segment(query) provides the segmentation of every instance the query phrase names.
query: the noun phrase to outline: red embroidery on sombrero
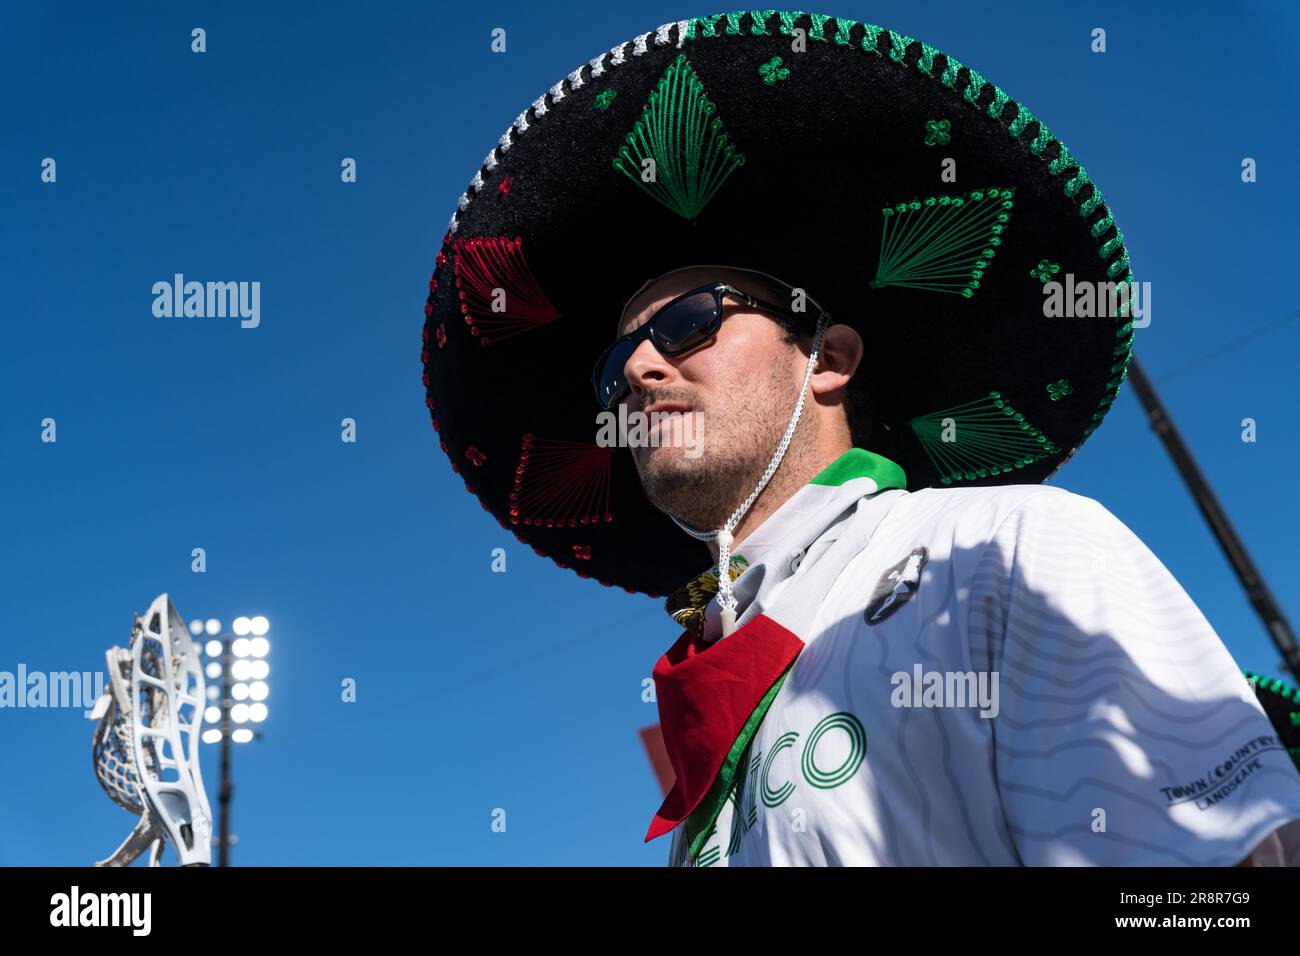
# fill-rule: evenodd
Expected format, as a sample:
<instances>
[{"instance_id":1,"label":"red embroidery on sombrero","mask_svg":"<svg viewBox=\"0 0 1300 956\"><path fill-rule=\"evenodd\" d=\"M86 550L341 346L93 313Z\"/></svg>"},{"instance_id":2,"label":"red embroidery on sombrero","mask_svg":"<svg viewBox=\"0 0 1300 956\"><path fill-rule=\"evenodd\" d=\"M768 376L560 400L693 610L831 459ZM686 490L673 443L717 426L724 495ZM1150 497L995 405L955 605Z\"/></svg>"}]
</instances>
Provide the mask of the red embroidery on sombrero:
<instances>
[{"instance_id":1,"label":"red embroidery on sombrero","mask_svg":"<svg viewBox=\"0 0 1300 956\"><path fill-rule=\"evenodd\" d=\"M613 448L586 443L543 439L528 433L523 436L520 455L509 499L510 523L544 527L569 527L614 521L609 505Z\"/></svg>"},{"instance_id":2,"label":"red embroidery on sombrero","mask_svg":"<svg viewBox=\"0 0 1300 956\"><path fill-rule=\"evenodd\" d=\"M453 248L455 253L454 272L460 307L472 334L484 345L528 331L558 319L560 314L537 282L526 260L519 237L474 237L456 240Z\"/></svg>"},{"instance_id":3,"label":"red embroidery on sombrero","mask_svg":"<svg viewBox=\"0 0 1300 956\"><path fill-rule=\"evenodd\" d=\"M760 614L726 638L706 646L692 627L658 661L653 671L665 748L676 775L676 782L649 826L646 842L672 830L693 812L709 791L734 743L764 696L802 650L804 643L797 635L770 618Z\"/></svg>"}]
</instances>

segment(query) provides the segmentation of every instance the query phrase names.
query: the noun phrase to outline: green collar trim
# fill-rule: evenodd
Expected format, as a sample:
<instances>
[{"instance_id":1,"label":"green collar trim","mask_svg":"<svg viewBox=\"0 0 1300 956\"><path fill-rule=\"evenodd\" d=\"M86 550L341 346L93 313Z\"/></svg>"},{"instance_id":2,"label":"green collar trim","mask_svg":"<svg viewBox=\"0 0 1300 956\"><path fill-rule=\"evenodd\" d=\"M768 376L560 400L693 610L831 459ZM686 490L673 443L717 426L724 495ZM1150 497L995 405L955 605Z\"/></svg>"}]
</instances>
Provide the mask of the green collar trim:
<instances>
[{"instance_id":1,"label":"green collar trim","mask_svg":"<svg viewBox=\"0 0 1300 956\"><path fill-rule=\"evenodd\" d=\"M809 484L839 486L854 478L868 477L874 480L881 491L890 488L906 488L907 484L904 471L901 466L889 459L865 449L852 447L810 480Z\"/></svg>"}]
</instances>

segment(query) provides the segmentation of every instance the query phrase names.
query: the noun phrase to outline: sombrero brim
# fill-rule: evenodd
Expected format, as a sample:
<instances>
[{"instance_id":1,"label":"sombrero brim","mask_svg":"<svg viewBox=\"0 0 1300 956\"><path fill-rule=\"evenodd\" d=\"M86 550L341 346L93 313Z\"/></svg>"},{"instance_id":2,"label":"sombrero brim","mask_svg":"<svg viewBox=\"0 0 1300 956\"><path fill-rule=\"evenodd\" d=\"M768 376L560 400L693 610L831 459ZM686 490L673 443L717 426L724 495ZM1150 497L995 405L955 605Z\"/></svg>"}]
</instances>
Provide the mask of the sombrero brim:
<instances>
[{"instance_id":1,"label":"sombrero brim","mask_svg":"<svg viewBox=\"0 0 1300 956\"><path fill-rule=\"evenodd\" d=\"M871 25L814 14L740 12L669 24L602 54L569 75L522 113L488 155L452 217L430 283L422 350L428 403L442 446L467 486L504 527L564 568L631 591L662 595L710 564L710 554L646 501L628 451L598 447L590 373L624 302L647 278L703 261L758 270L805 289L839 321L853 322L868 348L858 374L871 376L877 414L871 449L903 465L910 488L1042 481L1070 457L1103 419L1127 371L1133 323L1124 317L1046 318L1044 283L1127 283L1131 276L1121 233L1082 167L1035 117L981 75L919 41Z\"/></svg>"}]
</instances>

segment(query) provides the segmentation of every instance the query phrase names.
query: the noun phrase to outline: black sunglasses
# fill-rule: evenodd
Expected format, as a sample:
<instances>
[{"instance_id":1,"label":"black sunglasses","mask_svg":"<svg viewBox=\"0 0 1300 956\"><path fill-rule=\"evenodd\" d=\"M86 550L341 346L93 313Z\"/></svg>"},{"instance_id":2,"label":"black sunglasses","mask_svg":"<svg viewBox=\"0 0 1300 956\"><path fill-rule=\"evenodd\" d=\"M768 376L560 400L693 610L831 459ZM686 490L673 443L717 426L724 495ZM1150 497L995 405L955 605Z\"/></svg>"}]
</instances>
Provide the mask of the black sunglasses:
<instances>
[{"instance_id":1,"label":"black sunglasses","mask_svg":"<svg viewBox=\"0 0 1300 956\"><path fill-rule=\"evenodd\" d=\"M705 344L717 334L724 316L723 296L730 294L742 300L748 307L786 317L801 325L816 325L807 313L802 313L758 299L728 284L718 282L685 292L663 305L644 323L633 331L617 339L602 353L593 370L593 385L598 403L602 409L610 409L630 390L624 374L625 364L643 340L649 338L660 353L666 357L682 355Z\"/></svg>"}]
</instances>

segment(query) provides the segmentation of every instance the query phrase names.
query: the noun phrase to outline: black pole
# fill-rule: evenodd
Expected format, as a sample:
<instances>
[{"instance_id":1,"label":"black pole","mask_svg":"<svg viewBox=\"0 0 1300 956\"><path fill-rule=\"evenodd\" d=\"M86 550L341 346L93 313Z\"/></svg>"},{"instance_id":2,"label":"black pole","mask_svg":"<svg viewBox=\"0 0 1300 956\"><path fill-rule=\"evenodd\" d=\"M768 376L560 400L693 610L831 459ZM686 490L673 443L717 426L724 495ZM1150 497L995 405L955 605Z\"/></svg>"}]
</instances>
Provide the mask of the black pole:
<instances>
[{"instance_id":1,"label":"black pole","mask_svg":"<svg viewBox=\"0 0 1300 956\"><path fill-rule=\"evenodd\" d=\"M1295 679L1300 679L1300 649L1290 625L1252 561L1244 545L1236 533L1137 360L1135 355L1130 360L1127 376L1146 411L1152 426L1164 444L1245 590L1248 597L1283 657L1283 663Z\"/></svg>"},{"instance_id":2,"label":"black pole","mask_svg":"<svg viewBox=\"0 0 1300 956\"><path fill-rule=\"evenodd\" d=\"M219 828L219 867L229 867L230 826L230 805L233 789L230 766L231 758L231 668L233 658L231 638L227 636L223 640L222 664L221 725L221 778L219 792L220 821Z\"/></svg>"}]
</instances>

